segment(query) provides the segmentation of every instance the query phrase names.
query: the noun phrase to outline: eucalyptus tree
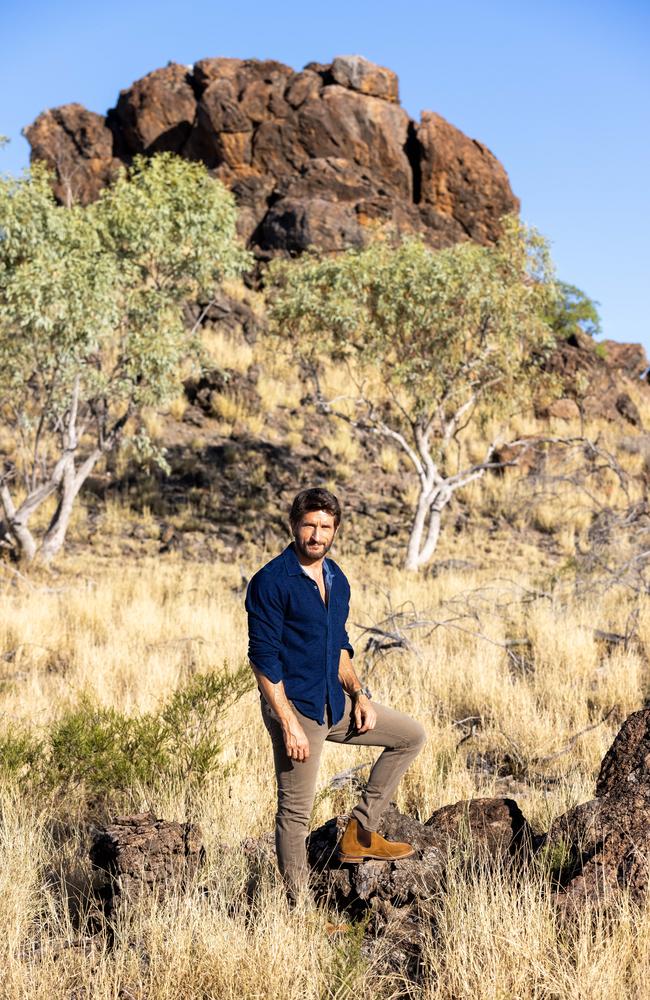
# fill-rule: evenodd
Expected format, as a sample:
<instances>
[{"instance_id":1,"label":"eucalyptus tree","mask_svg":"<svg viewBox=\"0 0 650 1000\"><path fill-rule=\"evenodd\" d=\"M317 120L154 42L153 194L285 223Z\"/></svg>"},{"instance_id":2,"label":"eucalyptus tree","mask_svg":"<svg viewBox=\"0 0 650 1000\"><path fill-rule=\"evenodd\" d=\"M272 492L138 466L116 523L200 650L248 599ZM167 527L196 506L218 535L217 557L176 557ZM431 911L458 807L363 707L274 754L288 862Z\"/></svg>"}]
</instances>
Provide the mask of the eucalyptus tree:
<instances>
[{"instance_id":1,"label":"eucalyptus tree","mask_svg":"<svg viewBox=\"0 0 650 1000\"><path fill-rule=\"evenodd\" d=\"M271 311L274 325L312 378L319 409L349 421L355 428L393 441L406 456L418 485L405 561L406 568L415 570L429 562L438 543L443 511L456 491L498 465L495 455L498 441L490 441L480 462L463 461L458 435L479 417L505 415L525 400L540 377L541 362L553 339L544 316L556 294L548 248L542 237L513 218L506 218L499 243L485 248L469 241L435 252L413 237L395 246L383 241L333 257L304 256L300 261L276 262L270 270L274 289ZM320 377L324 358L347 364L356 375L352 403L324 398Z\"/></svg>"},{"instance_id":2,"label":"eucalyptus tree","mask_svg":"<svg viewBox=\"0 0 650 1000\"><path fill-rule=\"evenodd\" d=\"M6 534L22 559L49 561L63 546L75 499L97 462L123 442L128 421L145 407L159 404L179 391L182 361L191 354L194 333L184 321L183 304L188 299L209 298L223 277L236 275L249 266L249 254L237 243L235 202L224 186L210 177L204 167L166 154L149 159L139 158L90 206L56 204L46 169L36 164L27 175L0 179L0 418L13 429L14 441L5 453L0 475L0 493ZM56 504L46 527L38 534L29 526L35 512L53 497ZM136 442L143 451L154 447L143 432Z\"/></svg>"}]
</instances>

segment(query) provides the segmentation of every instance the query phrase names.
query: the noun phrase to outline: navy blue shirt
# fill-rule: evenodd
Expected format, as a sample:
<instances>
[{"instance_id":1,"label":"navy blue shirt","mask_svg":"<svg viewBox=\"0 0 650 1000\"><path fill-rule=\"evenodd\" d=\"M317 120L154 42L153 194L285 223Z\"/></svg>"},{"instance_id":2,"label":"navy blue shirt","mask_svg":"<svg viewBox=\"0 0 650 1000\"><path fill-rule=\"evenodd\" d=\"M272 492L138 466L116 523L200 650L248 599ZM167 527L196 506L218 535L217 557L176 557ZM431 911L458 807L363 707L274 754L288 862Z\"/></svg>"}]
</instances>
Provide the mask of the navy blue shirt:
<instances>
[{"instance_id":1,"label":"navy blue shirt","mask_svg":"<svg viewBox=\"0 0 650 1000\"><path fill-rule=\"evenodd\" d=\"M256 573L248 585L245 604L248 615L249 657L253 665L273 683L283 681L286 695L303 715L324 725L326 705L330 706L332 725L342 719L344 708L344 691L337 676L341 650L345 649L353 656L346 628L349 609L350 588L346 577L336 563L328 559L323 561L323 573L328 601L324 604L317 583L303 570L293 546L289 545L285 550Z\"/></svg>"}]
</instances>

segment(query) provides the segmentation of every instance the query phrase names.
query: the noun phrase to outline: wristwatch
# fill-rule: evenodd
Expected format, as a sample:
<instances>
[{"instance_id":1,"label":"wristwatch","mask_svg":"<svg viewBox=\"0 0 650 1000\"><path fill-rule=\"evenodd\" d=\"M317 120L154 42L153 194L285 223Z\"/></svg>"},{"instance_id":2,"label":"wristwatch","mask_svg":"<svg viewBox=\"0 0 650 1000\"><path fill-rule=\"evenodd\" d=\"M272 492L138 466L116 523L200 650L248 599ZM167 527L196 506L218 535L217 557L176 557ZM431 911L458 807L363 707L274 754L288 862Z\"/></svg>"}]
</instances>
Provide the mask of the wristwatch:
<instances>
[{"instance_id":1,"label":"wristwatch","mask_svg":"<svg viewBox=\"0 0 650 1000\"><path fill-rule=\"evenodd\" d=\"M363 695L368 698L369 701L372 698L370 690L366 686L362 686L348 694L352 701L357 701L360 696Z\"/></svg>"}]
</instances>

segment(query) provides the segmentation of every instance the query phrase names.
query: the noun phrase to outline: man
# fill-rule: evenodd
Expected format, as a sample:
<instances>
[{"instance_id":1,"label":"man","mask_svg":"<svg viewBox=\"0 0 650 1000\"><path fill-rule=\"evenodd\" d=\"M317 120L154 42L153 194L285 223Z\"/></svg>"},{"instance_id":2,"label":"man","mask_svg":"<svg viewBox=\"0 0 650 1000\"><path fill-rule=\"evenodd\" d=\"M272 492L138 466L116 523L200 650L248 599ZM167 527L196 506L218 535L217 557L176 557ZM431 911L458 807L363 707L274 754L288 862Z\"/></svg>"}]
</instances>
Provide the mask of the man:
<instances>
[{"instance_id":1,"label":"man","mask_svg":"<svg viewBox=\"0 0 650 1000\"><path fill-rule=\"evenodd\" d=\"M306 887L308 873L305 842L314 797L319 761L324 741L385 748L372 768L368 783L339 843L339 860L355 864L369 858L389 860L410 857L414 852L409 844L388 842L376 832L379 820L404 772L420 751L426 739L423 727L408 716L370 701L352 666L353 651L346 630L350 593L348 581L336 563L325 557L335 538L342 517L338 499L325 489L309 489L299 492L292 504L289 521L294 542L252 577L246 595L249 631L249 657L260 689L262 717L272 740L278 797L276 820L276 850L280 869L293 901Z\"/></svg>"}]
</instances>

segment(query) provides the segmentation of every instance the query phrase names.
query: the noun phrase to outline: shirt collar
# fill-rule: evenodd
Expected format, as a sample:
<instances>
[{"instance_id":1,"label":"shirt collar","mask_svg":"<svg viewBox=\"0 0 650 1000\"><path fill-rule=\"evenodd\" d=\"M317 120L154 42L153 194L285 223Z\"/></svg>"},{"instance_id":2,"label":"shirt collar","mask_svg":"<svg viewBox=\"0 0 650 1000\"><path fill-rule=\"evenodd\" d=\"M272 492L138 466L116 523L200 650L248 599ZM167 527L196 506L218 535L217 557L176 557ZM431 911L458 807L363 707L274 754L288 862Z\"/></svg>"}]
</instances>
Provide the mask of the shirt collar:
<instances>
[{"instance_id":1,"label":"shirt collar","mask_svg":"<svg viewBox=\"0 0 650 1000\"><path fill-rule=\"evenodd\" d=\"M291 542L284 551L283 555L286 569L288 575L304 575L311 579L299 560ZM333 572L327 559L323 559L323 569L325 585L329 589L333 575Z\"/></svg>"}]
</instances>

